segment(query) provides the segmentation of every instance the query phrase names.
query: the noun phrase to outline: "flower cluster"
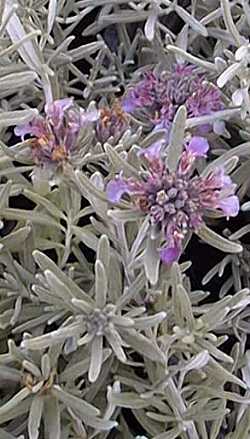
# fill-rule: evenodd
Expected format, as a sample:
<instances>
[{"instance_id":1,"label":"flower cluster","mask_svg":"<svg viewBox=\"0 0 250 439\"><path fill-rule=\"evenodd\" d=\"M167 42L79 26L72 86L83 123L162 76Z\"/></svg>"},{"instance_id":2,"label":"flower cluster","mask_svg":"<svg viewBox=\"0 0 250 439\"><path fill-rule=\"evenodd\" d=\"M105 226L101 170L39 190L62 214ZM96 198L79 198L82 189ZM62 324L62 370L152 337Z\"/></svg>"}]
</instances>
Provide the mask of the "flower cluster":
<instances>
[{"instance_id":1,"label":"flower cluster","mask_svg":"<svg viewBox=\"0 0 250 439\"><path fill-rule=\"evenodd\" d=\"M15 128L15 134L23 138L27 134L31 136L32 157L35 163L40 166L53 165L57 167L66 161L70 159L78 147L77 143L81 128L86 126L89 123L97 120L98 116L98 112L86 112L82 109L79 109L74 106L73 98L64 98L66 99L55 100L53 103L45 105L45 116L40 115L24 125Z\"/></svg>"},{"instance_id":2,"label":"flower cluster","mask_svg":"<svg viewBox=\"0 0 250 439\"><path fill-rule=\"evenodd\" d=\"M193 65L176 64L171 72L164 71L160 73L149 71L145 73L143 78L132 87L128 89L127 93L123 100L123 108L129 113L138 112L138 109L156 128L162 128L169 129L178 108L182 105L186 106L188 118L211 114L212 112L222 110L223 104L220 90L212 84L204 80L204 78Z\"/></svg>"},{"instance_id":3,"label":"flower cluster","mask_svg":"<svg viewBox=\"0 0 250 439\"><path fill-rule=\"evenodd\" d=\"M117 99L111 107L105 106L100 110L100 116L96 123L96 131L97 139L102 143L106 142L112 137L114 142L118 142L123 134L128 129L129 125L128 118L119 101Z\"/></svg>"},{"instance_id":4,"label":"flower cluster","mask_svg":"<svg viewBox=\"0 0 250 439\"><path fill-rule=\"evenodd\" d=\"M159 152L153 156L145 156L148 166L147 172L143 172L143 177L137 179L132 177L127 179L120 175L107 184L107 195L109 200L114 203L118 202L124 194L128 194L136 208L148 217L154 236L161 234L164 243L160 251L160 257L163 262L168 263L178 260L182 252L182 242L189 231L195 232L202 226L207 209L219 209L227 217L236 216L239 210L238 198L234 194L236 186L231 180L222 167L216 168L206 176L199 176L194 174L194 163L197 157L205 156L209 147L207 140L201 137L193 137L185 146L180 158L175 172L171 171L161 157Z\"/></svg>"}]
</instances>

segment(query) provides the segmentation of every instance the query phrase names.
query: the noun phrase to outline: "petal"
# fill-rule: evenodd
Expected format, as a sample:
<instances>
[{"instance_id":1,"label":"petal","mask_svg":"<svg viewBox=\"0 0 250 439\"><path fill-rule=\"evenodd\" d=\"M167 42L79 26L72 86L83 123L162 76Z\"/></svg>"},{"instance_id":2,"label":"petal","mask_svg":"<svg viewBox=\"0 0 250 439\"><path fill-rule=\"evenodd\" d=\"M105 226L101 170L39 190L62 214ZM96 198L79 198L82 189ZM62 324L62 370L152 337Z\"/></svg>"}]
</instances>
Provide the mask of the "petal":
<instances>
[{"instance_id":1,"label":"petal","mask_svg":"<svg viewBox=\"0 0 250 439\"><path fill-rule=\"evenodd\" d=\"M87 124L88 123L92 122L96 122L100 117L100 111L96 110L85 111L81 111L81 125L83 126Z\"/></svg>"},{"instance_id":2,"label":"petal","mask_svg":"<svg viewBox=\"0 0 250 439\"><path fill-rule=\"evenodd\" d=\"M45 112L48 118L52 120L55 128L59 128L63 122L64 115L65 111L69 109L73 104L73 98L67 98L63 99L57 100L50 104L46 104L45 107Z\"/></svg>"},{"instance_id":3,"label":"petal","mask_svg":"<svg viewBox=\"0 0 250 439\"><path fill-rule=\"evenodd\" d=\"M27 124L19 126L17 126L14 128L14 132L16 136L21 137L23 139L26 134L30 134L31 128L31 127L30 123L27 123Z\"/></svg>"},{"instance_id":4,"label":"petal","mask_svg":"<svg viewBox=\"0 0 250 439\"><path fill-rule=\"evenodd\" d=\"M225 175L225 171L223 167L216 167L212 172L206 179L206 187L210 189L220 189L234 191L235 187L235 186L232 182L231 178L226 173Z\"/></svg>"},{"instance_id":5,"label":"petal","mask_svg":"<svg viewBox=\"0 0 250 439\"><path fill-rule=\"evenodd\" d=\"M196 156L198 157L201 156L206 157L207 153L209 149L209 144L207 140L203 137L196 136L191 138L191 140L186 146L187 151L191 152L192 153Z\"/></svg>"},{"instance_id":6,"label":"petal","mask_svg":"<svg viewBox=\"0 0 250 439\"><path fill-rule=\"evenodd\" d=\"M64 98L66 99L62 99L56 100L50 104L46 104L45 107L45 112L49 117L53 117L53 115L56 111L56 114L61 115L63 112L71 107L73 103L73 98Z\"/></svg>"},{"instance_id":7,"label":"petal","mask_svg":"<svg viewBox=\"0 0 250 439\"><path fill-rule=\"evenodd\" d=\"M124 193L128 193L129 191L129 187L126 181L121 178L122 177L118 177L115 179L110 181L107 185L106 192L108 200L114 203L119 202Z\"/></svg>"},{"instance_id":8,"label":"petal","mask_svg":"<svg viewBox=\"0 0 250 439\"><path fill-rule=\"evenodd\" d=\"M225 122L222 120L216 120L213 124L213 129L214 133L221 136L225 134L226 134L226 129Z\"/></svg>"},{"instance_id":9,"label":"petal","mask_svg":"<svg viewBox=\"0 0 250 439\"><path fill-rule=\"evenodd\" d=\"M165 142L165 139L162 139L158 141L153 143L151 146L145 149L140 150L138 154L138 156L144 156L146 159L151 160L156 158L160 158L160 156L161 150Z\"/></svg>"},{"instance_id":10,"label":"petal","mask_svg":"<svg viewBox=\"0 0 250 439\"><path fill-rule=\"evenodd\" d=\"M46 135L46 129L43 118L41 117L37 117L32 120L26 124L15 127L14 132L16 136L20 136L23 139L26 134L30 134L30 135L38 137L43 137L41 136Z\"/></svg>"},{"instance_id":11,"label":"petal","mask_svg":"<svg viewBox=\"0 0 250 439\"><path fill-rule=\"evenodd\" d=\"M173 247L165 247L160 250L160 257L163 263L168 264L170 264L178 260L181 254L181 249L177 246Z\"/></svg>"},{"instance_id":12,"label":"petal","mask_svg":"<svg viewBox=\"0 0 250 439\"><path fill-rule=\"evenodd\" d=\"M233 217L237 216L240 208L239 204L239 200L237 196L233 195L226 198L219 200L218 207L224 212L226 216L230 216Z\"/></svg>"},{"instance_id":13,"label":"petal","mask_svg":"<svg viewBox=\"0 0 250 439\"><path fill-rule=\"evenodd\" d=\"M133 97L129 95L123 99L121 103L122 108L125 112L130 113L134 111L137 106L137 102L135 98L134 100Z\"/></svg>"}]
</instances>

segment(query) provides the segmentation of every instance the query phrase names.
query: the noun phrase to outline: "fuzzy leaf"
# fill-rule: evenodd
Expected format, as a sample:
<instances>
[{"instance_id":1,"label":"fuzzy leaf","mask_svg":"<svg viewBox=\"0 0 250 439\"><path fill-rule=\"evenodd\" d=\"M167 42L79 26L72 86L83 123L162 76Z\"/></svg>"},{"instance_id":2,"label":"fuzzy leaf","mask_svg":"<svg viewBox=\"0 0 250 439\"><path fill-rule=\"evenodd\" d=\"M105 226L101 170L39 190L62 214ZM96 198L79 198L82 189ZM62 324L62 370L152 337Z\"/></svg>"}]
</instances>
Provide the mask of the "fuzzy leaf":
<instances>
[{"instance_id":1,"label":"fuzzy leaf","mask_svg":"<svg viewBox=\"0 0 250 439\"><path fill-rule=\"evenodd\" d=\"M133 176L138 177L138 171L131 165L118 154L115 149L108 144L105 144L104 148L114 168L113 171L118 173L119 172L123 171L123 176L128 177Z\"/></svg>"},{"instance_id":2,"label":"fuzzy leaf","mask_svg":"<svg viewBox=\"0 0 250 439\"><path fill-rule=\"evenodd\" d=\"M38 439L39 435L39 430L42 414L44 403L44 401L43 397L37 396L33 399L30 410L29 414L28 425L28 430L30 439Z\"/></svg>"},{"instance_id":3,"label":"fuzzy leaf","mask_svg":"<svg viewBox=\"0 0 250 439\"><path fill-rule=\"evenodd\" d=\"M169 145L167 152L167 165L170 171L176 171L177 167L183 148L184 135L186 119L187 112L185 106L181 106L178 110L175 116L170 134L170 138Z\"/></svg>"},{"instance_id":4,"label":"fuzzy leaf","mask_svg":"<svg viewBox=\"0 0 250 439\"><path fill-rule=\"evenodd\" d=\"M61 434L60 413L60 409L59 404L57 399L53 397L50 397L45 399L44 410L44 416L45 430L47 434L48 439L61 439Z\"/></svg>"},{"instance_id":5,"label":"fuzzy leaf","mask_svg":"<svg viewBox=\"0 0 250 439\"><path fill-rule=\"evenodd\" d=\"M205 225L200 228L201 229L195 233L201 238L201 239L207 243L223 252L230 253L239 253L243 251L243 249L241 245L237 243L230 241L227 239L219 235L206 226Z\"/></svg>"}]
</instances>

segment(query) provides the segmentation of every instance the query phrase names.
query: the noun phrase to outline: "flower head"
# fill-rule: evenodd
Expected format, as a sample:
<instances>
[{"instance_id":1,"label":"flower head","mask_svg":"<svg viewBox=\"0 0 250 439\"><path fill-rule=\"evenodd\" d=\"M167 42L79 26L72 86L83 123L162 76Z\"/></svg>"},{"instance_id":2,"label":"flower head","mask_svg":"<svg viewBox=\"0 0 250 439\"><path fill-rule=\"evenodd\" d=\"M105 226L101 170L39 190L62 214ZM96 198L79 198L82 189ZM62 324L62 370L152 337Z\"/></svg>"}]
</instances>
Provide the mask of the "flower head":
<instances>
[{"instance_id":1,"label":"flower head","mask_svg":"<svg viewBox=\"0 0 250 439\"><path fill-rule=\"evenodd\" d=\"M188 117L194 117L211 114L213 112L223 109L220 90L212 84L205 81L203 76L197 72L197 69L191 65L184 65L176 64L172 72L156 73L152 71L148 71L141 80L129 89L123 100L123 108L129 113L135 112L140 113L148 119L157 128L162 128L169 129L178 108L182 105L186 106Z\"/></svg>"},{"instance_id":2,"label":"flower head","mask_svg":"<svg viewBox=\"0 0 250 439\"><path fill-rule=\"evenodd\" d=\"M117 142L128 128L129 124L127 116L120 103L117 99L111 107L105 106L100 111L100 117L96 124L96 131L97 139L102 143L107 142L112 136L115 142Z\"/></svg>"},{"instance_id":3,"label":"flower head","mask_svg":"<svg viewBox=\"0 0 250 439\"><path fill-rule=\"evenodd\" d=\"M35 163L40 166L53 165L58 166L70 159L77 148L77 142L81 128L90 122L95 121L98 117L97 112L84 112L84 110L75 108L72 97L58 100L50 104L45 105L45 115L36 117L27 124L15 128L15 135L23 137L28 134L32 137L31 141L32 157Z\"/></svg>"},{"instance_id":4,"label":"flower head","mask_svg":"<svg viewBox=\"0 0 250 439\"><path fill-rule=\"evenodd\" d=\"M171 263L180 257L182 250L182 242L188 232L196 232L204 223L204 218L207 209L215 209L221 211L227 217L237 215L239 208L238 198L234 195L235 187L228 175L226 175L223 168L216 168L206 176L194 175L193 166L197 157L206 155L209 146L207 140L201 137L193 137L185 146L179 160L177 168L174 172L170 170L160 156L145 156L148 166L147 172L140 178L123 178L121 175L110 181L107 186L107 197L112 202L118 202L124 194L128 194L136 209L147 215L152 229L161 236L163 245L159 251L161 260L166 263Z\"/></svg>"}]
</instances>

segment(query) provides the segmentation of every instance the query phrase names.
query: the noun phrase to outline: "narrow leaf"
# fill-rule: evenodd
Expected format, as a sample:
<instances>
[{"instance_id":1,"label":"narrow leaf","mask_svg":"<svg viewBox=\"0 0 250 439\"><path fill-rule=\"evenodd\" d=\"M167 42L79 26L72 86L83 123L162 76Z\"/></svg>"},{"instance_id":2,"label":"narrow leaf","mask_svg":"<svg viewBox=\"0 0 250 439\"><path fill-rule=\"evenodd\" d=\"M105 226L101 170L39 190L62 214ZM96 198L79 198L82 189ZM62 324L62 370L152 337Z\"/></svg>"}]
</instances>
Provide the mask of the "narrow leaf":
<instances>
[{"instance_id":1,"label":"narrow leaf","mask_svg":"<svg viewBox=\"0 0 250 439\"><path fill-rule=\"evenodd\" d=\"M186 119L187 112L185 106L181 106L178 110L175 116L170 134L170 138L169 145L167 152L167 165L170 171L176 171L177 167L183 148L184 135Z\"/></svg>"},{"instance_id":2,"label":"narrow leaf","mask_svg":"<svg viewBox=\"0 0 250 439\"><path fill-rule=\"evenodd\" d=\"M43 409L44 401L43 397L37 396L32 400L31 406L29 414L28 425L28 430L30 439L38 439L39 435L39 430L42 414Z\"/></svg>"},{"instance_id":3,"label":"narrow leaf","mask_svg":"<svg viewBox=\"0 0 250 439\"><path fill-rule=\"evenodd\" d=\"M239 253L243 251L243 249L241 245L237 243L229 241L229 240L219 235L206 226L205 225L196 232L196 233L199 237L207 243L220 250L221 251L228 253Z\"/></svg>"}]
</instances>

